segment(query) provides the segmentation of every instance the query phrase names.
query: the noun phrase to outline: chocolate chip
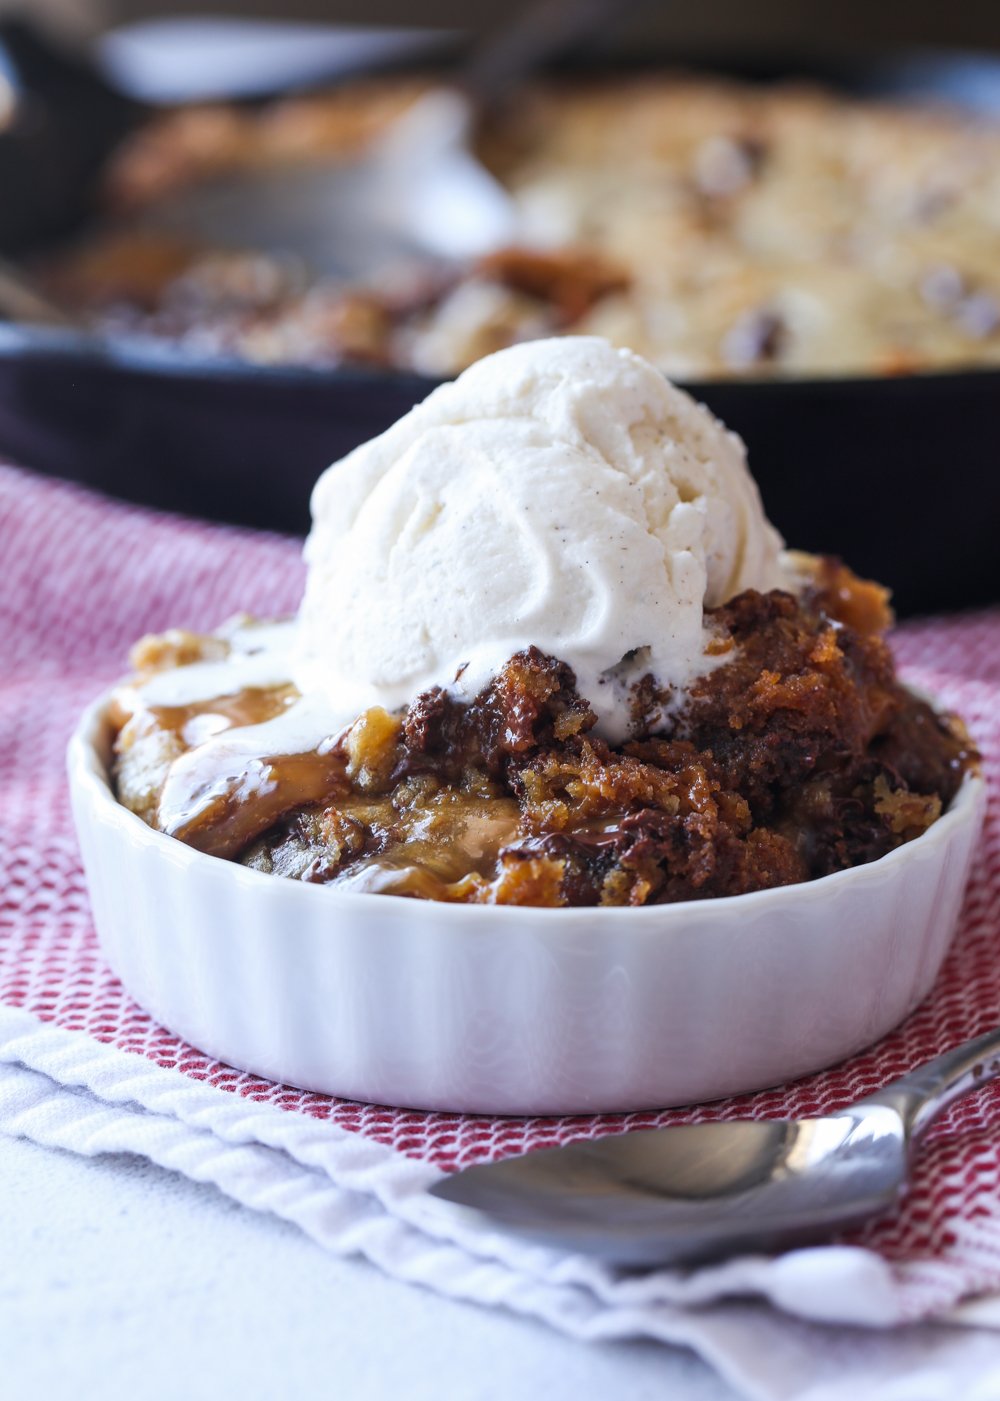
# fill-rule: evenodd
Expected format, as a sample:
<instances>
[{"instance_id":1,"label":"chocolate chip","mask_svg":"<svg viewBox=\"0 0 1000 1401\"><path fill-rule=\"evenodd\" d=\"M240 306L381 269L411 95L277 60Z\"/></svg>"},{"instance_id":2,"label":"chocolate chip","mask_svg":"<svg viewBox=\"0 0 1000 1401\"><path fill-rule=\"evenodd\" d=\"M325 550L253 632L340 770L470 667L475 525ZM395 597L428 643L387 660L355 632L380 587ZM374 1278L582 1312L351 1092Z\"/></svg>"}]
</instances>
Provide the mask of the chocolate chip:
<instances>
[{"instance_id":1,"label":"chocolate chip","mask_svg":"<svg viewBox=\"0 0 1000 1401\"><path fill-rule=\"evenodd\" d=\"M770 308L756 308L741 315L726 334L722 344L722 356L732 368L744 368L778 360L787 342L788 328L782 317Z\"/></svg>"},{"instance_id":2,"label":"chocolate chip","mask_svg":"<svg viewBox=\"0 0 1000 1401\"><path fill-rule=\"evenodd\" d=\"M920 292L923 299L929 306L944 310L951 310L960 302L966 291L965 281L961 273L954 267L948 264L941 264L928 269L923 275L920 282Z\"/></svg>"},{"instance_id":3,"label":"chocolate chip","mask_svg":"<svg viewBox=\"0 0 1000 1401\"><path fill-rule=\"evenodd\" d=\"M724 198L737 194L748 186L755 177L763 161L766 149L762 142L753 138L744 138L716 135L700 143L694 155L694 181L700 193L711 198Z\"/></svg>"},{"instance_id":4,"label":"chocolate chip","mask_svg":"<svg viewBox=\"0 0 1000 1401\"><path fill-rule=\"evenodd\" d=\"M964 298L960 303L955 313L956 319L963 330L973 339L984 339L994 334L1000 327L1000 303L990 292L978 291Z\"/></svg>"},{"instance_id":5,"label":"chocolate chip","mask_svg":"<svg viewBox=\"0 0 1000 1401\"><path fill-rule=\"evenodd\" d=\"M925 303L952 319L967 335L975 339L986 339L1000 328L1000 301L990 291L974 288L959 270L947 263L927 269L920 281L920 291Z\"/></svg>"}]
</instances>

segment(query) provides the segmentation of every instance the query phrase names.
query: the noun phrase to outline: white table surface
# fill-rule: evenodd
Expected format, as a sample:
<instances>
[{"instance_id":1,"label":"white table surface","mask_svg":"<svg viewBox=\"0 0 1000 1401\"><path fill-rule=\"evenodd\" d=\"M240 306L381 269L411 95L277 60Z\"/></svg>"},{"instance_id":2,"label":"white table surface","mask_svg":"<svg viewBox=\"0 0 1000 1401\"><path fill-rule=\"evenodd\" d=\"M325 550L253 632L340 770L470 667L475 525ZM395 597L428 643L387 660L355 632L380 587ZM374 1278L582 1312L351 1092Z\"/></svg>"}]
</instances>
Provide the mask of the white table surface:
<instances>
[{"instance_id":1,"label":"white table surface","mask_svg":"<svg viewBox=\"0 0 1000 1401\"><path fill-rule=\"evenodd\" d=\"M692 1355L645 1342L586 1346L533 1322L449 1300L386 1278L366 1263L329 1257L290 1224L248 1211L217 1192L129 1157L79 1158L22 1141L0 1138L0 1396L5 1401L202 1401L329 1398L334 1401L502 1401L681 1398L697 1401L729 1401L735 1394Z\"/></svg>"},{"instance_id":2,"label":"white table surface","mask_svg":"<svg viewBox=\"0 0 1000 1401\"><path fill-rule=\"evenodd\" d=\"M650 1343L580 1344L526 1319L457 1302L387 1279L366 1263L329 1257L290 1224L251 1212L215 1191L125 1155L86 1159L0 1136L0 1398L4 1401L177 1401L335 1398L339 1401L612 1401L660 1398L682 1401L731 1401L738 1395L690 1353ZM1000 1334L977 1329L927 1327L890 1335L860 1329L818 1330L817 1385L851 1374L850 1393L862 1401L1000 1401ZM959 1399L952 1381L960 1373L975 1380Z\"/></svg>"}]
</instances>

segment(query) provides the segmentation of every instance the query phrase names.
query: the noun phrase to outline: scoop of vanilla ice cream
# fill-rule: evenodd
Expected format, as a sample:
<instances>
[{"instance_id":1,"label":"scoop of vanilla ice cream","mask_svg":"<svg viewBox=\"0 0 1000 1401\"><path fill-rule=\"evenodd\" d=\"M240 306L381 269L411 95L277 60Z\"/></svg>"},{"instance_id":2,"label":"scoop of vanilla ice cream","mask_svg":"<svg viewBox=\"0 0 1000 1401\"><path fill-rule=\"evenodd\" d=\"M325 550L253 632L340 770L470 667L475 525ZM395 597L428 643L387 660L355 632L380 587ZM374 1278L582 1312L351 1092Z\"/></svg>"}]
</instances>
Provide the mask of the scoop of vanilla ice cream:
<instances>
[{"instance_id":1,"label":"scoop of vanilla ice cream","mask_svg":"<svg viewBox=\"0 0 1000 1401\"><path fill-rule=\"evenodd\" d=\"M306 546L308 577L299 619L295 680L303 692L320 692L345 724L373 703L395 710L432 685L471 698L514 653L531 644L569 664L598 717L598 731L614 743L629 731L628 682L649 671L676 695L713 665L703 611L750 586L763 590L782 585L781 539L765 517L741 441L646 361L599 338L579 337L531 342L490 355L432 394L382 435L355 450L320 477L312 498L313 527ZM641 648L632 668L620 663Z\"/></svg>"}]
</instances>

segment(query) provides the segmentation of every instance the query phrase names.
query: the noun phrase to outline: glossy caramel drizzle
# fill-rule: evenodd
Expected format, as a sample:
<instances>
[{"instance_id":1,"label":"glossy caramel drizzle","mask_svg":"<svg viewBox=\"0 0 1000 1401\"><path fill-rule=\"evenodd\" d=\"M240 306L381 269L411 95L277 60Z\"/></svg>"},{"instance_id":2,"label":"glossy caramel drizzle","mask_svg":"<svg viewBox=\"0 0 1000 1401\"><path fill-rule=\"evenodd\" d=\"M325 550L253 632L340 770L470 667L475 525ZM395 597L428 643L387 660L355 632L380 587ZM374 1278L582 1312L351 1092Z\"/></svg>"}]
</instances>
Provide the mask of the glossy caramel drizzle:
<instances>
[{"instance_id":1,"label":"glossy caramel drizzle","mask_svg":"<svg viewBox=\"0 0 1000 1401\"><path fill-rule=\"evenodd\" d=\"M289 811L326 802L346 788L343 759L337 754L312 753L249 759L240 767L225 763L190 792L189 801L161 806L160 829L205 853L232 859Z\"/></svg>"},{"instance_id":2,"label":"glossy caramel drizzle","mask_svg":"<svg viewBox=\"0 0 1000 1401\"><path fill-rule=\"evenodd\" d=\"M178 735L188 747L194 747L212 735L234 728L265 723L283 713L298 697L298 692L290 685L276 688L245 689L231 696L224 696L177 706L150 705L142 707L160 728Z\"/></svg>"},{"instance_id":3,"label":"glossy caramel drizzle","mask_svg":"<svg viewBox=\"0 0 1000 1401\"><path fill-rule=\"evenodd\" d=\"M231 859L290 810L321 803L346 788L343 756L323 749L297 753L267 753L267 739L261 734L262 752L240 752L238 747L215 750L207 741L231 731L247 729L281 719L300 698L291 685L271 688L249 688L235 694L176 706L144 705L141 690L121 692L117 702L118 715L129 717L122 736L128 736L129 746L141 744L144 737L173 736L177 749L155 812L159 829L207 853Z\"/></svg>"}]
</instances>

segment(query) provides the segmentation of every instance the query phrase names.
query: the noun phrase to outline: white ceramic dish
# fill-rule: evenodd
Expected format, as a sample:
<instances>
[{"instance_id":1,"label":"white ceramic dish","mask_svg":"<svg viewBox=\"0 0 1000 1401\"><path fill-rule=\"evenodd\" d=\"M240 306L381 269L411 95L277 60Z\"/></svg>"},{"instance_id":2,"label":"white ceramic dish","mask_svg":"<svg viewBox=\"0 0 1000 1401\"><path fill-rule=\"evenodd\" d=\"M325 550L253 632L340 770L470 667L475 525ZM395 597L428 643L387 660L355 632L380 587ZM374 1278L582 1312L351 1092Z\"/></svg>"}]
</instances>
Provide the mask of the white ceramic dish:
<instances>
[{"instance_id":1,"label":"white ceramic dish","mask_svg":"<svg viewBox=\"0 0 1000 1401\"><path fill-rule=\"evenodd\" d=\"M241 1069L296 1086L361 1100L427 1109L526 1114L614 1111L696 1102L781 1083L838 1061L879 1039L904 1018L929 991L952 937L984 804L984 782L970 776L946 814L925 835L876 862L809 883L736 897L646 908L558 910L450 905L314 886L261 874L198 852L154 831L118 804L108 784L109 729L103 701L86 712L68 750L72 799L98 934L109 962L128 990L156 1019L199 1049Z\"/></svg>"}]
</instances>

